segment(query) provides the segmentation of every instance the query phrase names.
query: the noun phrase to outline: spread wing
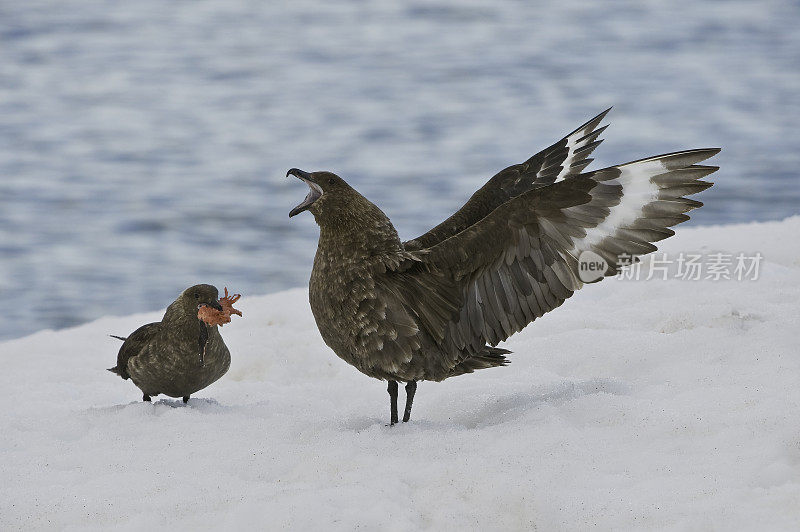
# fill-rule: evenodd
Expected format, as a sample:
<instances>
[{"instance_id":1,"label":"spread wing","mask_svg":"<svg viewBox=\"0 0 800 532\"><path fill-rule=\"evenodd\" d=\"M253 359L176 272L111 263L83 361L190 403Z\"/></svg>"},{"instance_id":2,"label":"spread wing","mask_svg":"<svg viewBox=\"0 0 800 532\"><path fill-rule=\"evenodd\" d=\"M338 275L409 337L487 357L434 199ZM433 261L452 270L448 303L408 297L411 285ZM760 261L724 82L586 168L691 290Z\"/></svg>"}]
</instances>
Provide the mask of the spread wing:
<instances>
[{"instance_id":1,"label":"spread wing","mask_svg":"<svg viewBox=\"0 0 800 532\"><path fill-rule=\"evenodd\" d=\"M415 304L425 306L425 299L447 301L454 310L446 320L433 315L419 321L457 363L460 353L477 353L487 344L495 345L562 303L584 284L579 275L579 257L583 251L593 251L609 264L607 276L617 273L620 256L636 257L657 250L653 243L675 234L669 227L689 219L685 213L703 204L685 197L710 187L712 183L699 180L719 168L694 164L717 154L719 149L699 149L662 155L571 177L542 188L534 188L508 201L475 224L427 249L417 252L420 263L403 273L425 281L414 286L424 286L429 295Z\"/></svg>"},{"instance_id":2,"label":"spread wing","mask_svg":"<svg viewBox=\"0 0 800 532\"><path fill-rule=\"evenodd\" d=\"M117 366L110 370L120 375L124 380L129 378L127 367L128 361L133 357L137 356L149 343L159 329L160 323L151 323L141 327L129 335L125 340L118 353L117 358Z\"/></svg>"},{"instance_id":3,"label":"spread wing","mask_svg":"<svg viewBox=\"0 0 800 532\"><path fill-rule=\"evenodd\" d=\"M467 201L465 205L449 218L425 234L403 244L407 250L416 250L430 247L460 232L484 218L495 209L509 200L533 189L554 183L579 174L593 160L588 157L603 140L597 139L607 126L597 128L610 109L609 108L576 129L554 144L522 163L513 165L501 171L493 177Z\"/></svg>"}]
</instances>

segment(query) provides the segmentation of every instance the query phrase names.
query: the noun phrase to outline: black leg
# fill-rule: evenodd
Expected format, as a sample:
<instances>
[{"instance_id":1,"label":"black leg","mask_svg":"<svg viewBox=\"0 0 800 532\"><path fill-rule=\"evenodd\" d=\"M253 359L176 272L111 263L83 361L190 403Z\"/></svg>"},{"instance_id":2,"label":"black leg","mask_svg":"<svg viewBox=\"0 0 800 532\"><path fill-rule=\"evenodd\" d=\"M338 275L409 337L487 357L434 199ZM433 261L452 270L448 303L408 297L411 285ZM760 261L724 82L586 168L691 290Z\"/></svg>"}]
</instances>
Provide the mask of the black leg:
<instances>
[{"instance_id":1,"label":"black leg","mask_svg":"<svg viewBox=\"0 0 800 532\"><path fill-rule=\"evenodd\" d=\"M190 398L190 396L185 396L181 399L183 399L183 404L188 403L188 402Z\"/></svg>"},{"instance_id":2,"label":"black leg","mask_svg":"<svg viewBox=\"0 0 800 532\"><path fill-rule=\"evenodd\" d=\"M143 401L147 402L151 402L151 398L147 393L143 394Z\"/></svg>"},{"instance_id":3,"label":"black leg","mask_svg":"<svg viewBox=\"0 0 800 532\"><path fill-rule=\"evenodd\" d=\"M393 380L389 380L387 390L390 396L391 418L390 426L398 423L398 411L397 407L398 389L398 383Z\"/></svg>"},{"instance_id":4,"label":"black leg","mask_svg":"<svg viewBox=\"0 0 800 532\"><path fill-rule=\"evenodd\" d=\"M403 418L403 422L408 422L410 418L413 401L417 387L417 381L408 381L405 387L407 396L406 401L405 409Z\"/></svg>"}]
</instances>

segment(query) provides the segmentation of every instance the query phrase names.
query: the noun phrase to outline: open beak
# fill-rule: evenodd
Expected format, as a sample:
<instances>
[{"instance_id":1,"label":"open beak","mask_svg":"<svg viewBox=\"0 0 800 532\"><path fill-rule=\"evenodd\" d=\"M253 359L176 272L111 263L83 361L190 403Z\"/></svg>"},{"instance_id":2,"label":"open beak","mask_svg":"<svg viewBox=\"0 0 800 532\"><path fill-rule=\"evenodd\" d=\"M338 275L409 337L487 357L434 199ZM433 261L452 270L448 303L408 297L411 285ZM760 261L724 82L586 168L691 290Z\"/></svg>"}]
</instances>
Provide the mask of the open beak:
<instances>
[{"instance_id":1,"label":"open beak","mask_svg":"<svg viewBox=\"0 0 800 532\"><path fill-rule=\"evenodd\" d=\"M290 218L306 210L323 195L322 188L313 181L310 173L295 168L291 168L287 173L287 177L291 175L296 176L308 185L310 190L302 202L291 210L289 213Z\"/></svg>"},{"instance_id":2,"label":"open beak","mask_svg":"<svg viewBox=\"0 0 800 532\"><path fill-rule=\"evenodd\" d=\"M208 306L216 310L220 311L224 310L223 309L221 305L218 301L213 301L209 303L201 303L197 306L198 310L203 307Z\"/></svg>"}]
</instances>

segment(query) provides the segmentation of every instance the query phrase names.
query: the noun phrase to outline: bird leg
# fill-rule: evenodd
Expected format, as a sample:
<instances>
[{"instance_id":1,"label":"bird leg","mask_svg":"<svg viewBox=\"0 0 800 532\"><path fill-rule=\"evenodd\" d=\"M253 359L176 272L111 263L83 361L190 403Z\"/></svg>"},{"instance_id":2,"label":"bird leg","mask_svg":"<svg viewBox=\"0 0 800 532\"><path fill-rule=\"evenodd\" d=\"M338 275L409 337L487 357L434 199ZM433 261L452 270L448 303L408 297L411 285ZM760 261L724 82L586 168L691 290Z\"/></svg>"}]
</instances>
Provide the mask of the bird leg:
<instances>
[{"instance_id":1,"label":"bird leg","mask_svg":"<svg viewBox=\"0 0 800 532\"><path fill-rule=\"evenodd\" d=\"M143 396L143 401L147 402L151 402L151 398L148 394L144 393Z\"/></svg>"},{"instance_id":2,"label":"bird leg","mask_svg":"<svg viewBox=\"0 0 800 532\"><path fill-rule=\"evenodd\" d=\"M408 381L405 387L406 393L407 395L405 409L403 418L403 422L408 422L410 418L413 401L417 387L417 381Z\"/></svg>"},{"instance_id":3,"label":"bird leg","mask_svg":"<svg viewBox=\"0 0 800 532\"><path fill-rule=\"evenodd\" d=\"M188 402L190 398L190 396L184 396L182 399L184 404L188 403Z\"/></svg>"},{"instance_id":4,"label":"bird leg","mask_svg":"<svg viewBox=\"0 0 800 532\"><path fill-rule=\"evenodd\" d=\"M397 381L389 380L387 390L390 396L391 419L390 424L391 425L398 423L398 411L397 407L398 389L398 385Z\"/></svg>"}]
</instances>

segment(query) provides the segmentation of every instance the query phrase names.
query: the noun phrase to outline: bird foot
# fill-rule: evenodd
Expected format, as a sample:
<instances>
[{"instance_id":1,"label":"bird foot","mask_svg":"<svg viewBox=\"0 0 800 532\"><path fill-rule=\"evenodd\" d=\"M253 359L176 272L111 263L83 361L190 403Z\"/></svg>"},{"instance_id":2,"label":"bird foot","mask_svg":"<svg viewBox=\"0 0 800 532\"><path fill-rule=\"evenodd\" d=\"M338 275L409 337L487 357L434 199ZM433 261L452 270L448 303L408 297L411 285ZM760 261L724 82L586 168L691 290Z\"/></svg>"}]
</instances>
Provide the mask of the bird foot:
<instances>
[{"instance_id":1,"label":"bird foot","mask_svg":"<svg viewBox=\"0 0 800 532\"><path fill-rule=\"evenodd\" d=\"M217 310L203 303L198 310L198 318L209 325L217 325L222 326L231 321L231 314L242 316L242 312L236 309L231 306L242 296L238 294L229 295L226 286L224 290L224 296L218 300L223 310Z\"/></svg>"},{"instance_id":2,"label":"bird foot","mask_svg":"<svg viewBox=\"0 0 800 532\"><path fill-rule=\"evenodd\" d=\"M242 317L242 312L236 309L231 306L235 303L240 299L241 295L239 294L234 294L229 296L226 286L224 289L224 296L219 299L220 304L223 308L223 312L225 312L230 316L231 314L235 314Z\"/></svg>"},{"instance_id":3,"label":"bird foot","mask_svg":"<svg viewBox=\"0 0 800 532\"><path fill-rule=\"evenodd\" d=\"M396 381L390 380L388 383L387 390L390 396L390 426L397 424L399 422L397 406L398 384ZM404 423L410 421L410 418L413 402L417 387L417 381L408 381L405 387L407 396L404 412L402 420Z\"/></svg>"}]
</instances>

